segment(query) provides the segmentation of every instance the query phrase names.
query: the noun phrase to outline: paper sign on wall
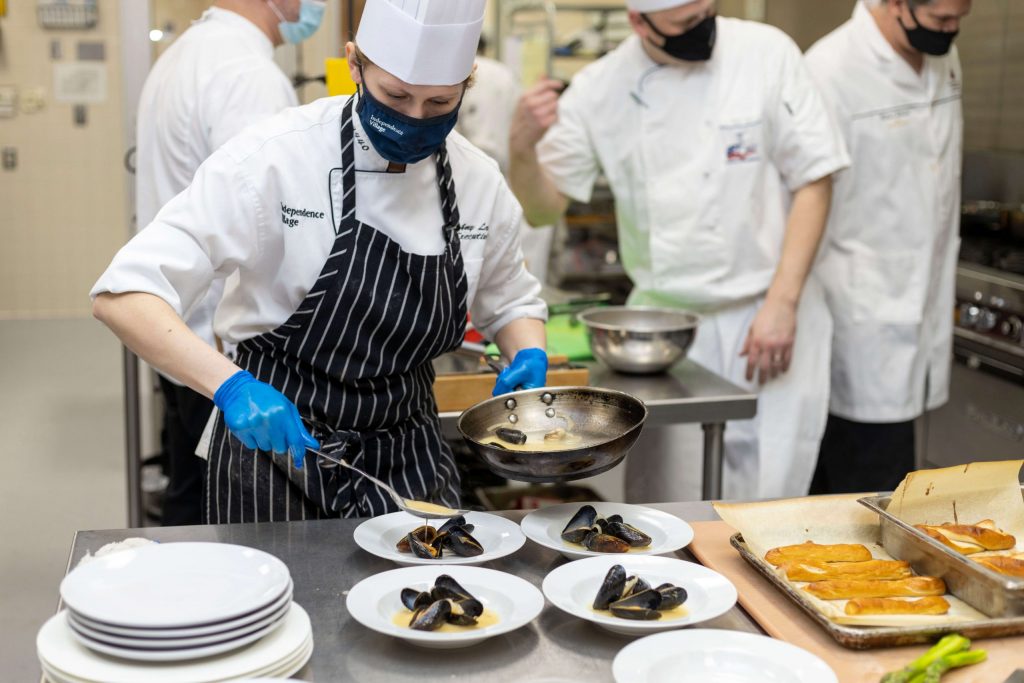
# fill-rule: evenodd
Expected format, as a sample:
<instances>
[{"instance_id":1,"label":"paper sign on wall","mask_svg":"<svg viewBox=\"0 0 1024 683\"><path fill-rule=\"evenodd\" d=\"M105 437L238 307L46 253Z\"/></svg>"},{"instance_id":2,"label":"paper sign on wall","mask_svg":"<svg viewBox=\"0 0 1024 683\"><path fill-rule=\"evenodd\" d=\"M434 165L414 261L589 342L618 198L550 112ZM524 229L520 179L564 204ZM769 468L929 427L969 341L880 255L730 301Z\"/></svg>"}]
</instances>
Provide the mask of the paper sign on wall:
<instances>
[{"instance_id":1,"label":"paper sign on wall","mask_svg":"<svg viewBox=\"0 0 1024 683\"><path fill-rule=\"evenodd\" d=\"M53 91L55 101L69 103L100 103L107 100L107 78L106 65L99 63L62 63L53 65L54 75L54 84Z\"/></svg>"}]
</instances>

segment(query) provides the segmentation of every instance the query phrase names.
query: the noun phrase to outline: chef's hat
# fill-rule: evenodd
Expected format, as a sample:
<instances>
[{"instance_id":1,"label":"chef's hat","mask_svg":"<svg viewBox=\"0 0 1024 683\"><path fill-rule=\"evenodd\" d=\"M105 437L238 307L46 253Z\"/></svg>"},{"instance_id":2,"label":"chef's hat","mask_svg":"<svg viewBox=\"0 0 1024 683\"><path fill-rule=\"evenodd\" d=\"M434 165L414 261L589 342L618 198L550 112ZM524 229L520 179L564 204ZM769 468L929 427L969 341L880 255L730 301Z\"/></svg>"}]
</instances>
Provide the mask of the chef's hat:
<instances>
[{"instance_id":1,"label":"chef's hat","mask_svg":"<svg viewBox=\"0 0 1024 683\"><path fill-rule=\"evenodd\" d=\"M481 31L486 0L366 0L355 41L368 59L401 80L413 85L454 85L462 82L471 74Z\"/></svg>"},{"instance_id":2,"label":"chef's hat","mask_svg":"<svg viewBox=\"0 0 1024 683\"><path fill-rule=\"evenodd\" d=\"M627 0L627 5L630 10L643 13L649 13L690 4L698 0Z\"/></svg>"}]
</instances>

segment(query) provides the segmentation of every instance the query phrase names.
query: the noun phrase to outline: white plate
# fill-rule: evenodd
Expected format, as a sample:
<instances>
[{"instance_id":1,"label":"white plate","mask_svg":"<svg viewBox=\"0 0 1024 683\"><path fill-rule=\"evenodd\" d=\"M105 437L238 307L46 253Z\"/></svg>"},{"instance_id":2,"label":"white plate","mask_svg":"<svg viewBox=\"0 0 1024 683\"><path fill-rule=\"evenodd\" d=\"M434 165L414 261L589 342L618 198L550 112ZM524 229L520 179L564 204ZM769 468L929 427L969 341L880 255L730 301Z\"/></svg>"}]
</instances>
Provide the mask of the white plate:
<instances>
[{"instance_id":1,"label":"white plate","mask_svg":"<svg viewBox=\"0 0 1024 683\"><path fill-rule=\"evenodd\" d=\"M502 517L480 512L470 512L465 515L467 522L476 526L470 534L483 546L484 552L477 557L462 557L446 552L439 560L420 558L410 553L401 553L395 547L397 542L414 529L424 524L424 519L403 512L396 512L372 518L359 525L354 531L354 541L365 551L401 565L426 565L435 566L480 564L509 555L517 551L526 542L518 525ZM437 528L445 522L437 520L428 523Z\"/></svg>"},{"instance_id":2,"label":"white plate","mask_svg":"<svg viewBox=\"0 0 1024 683\"><path fill-rule=\"evenodd\" d=\"M235 632L257 622L279 614L287 608L292 599L293 585L289 580L288 586L280 598L270 605L253 613L232 620L201 627L168 629L135 628L114 626L92 620L68 608L69 621L105 636L109 635L133 639L169 639L174 640L201 637L208 637Z\"/></svg>"},{"instance_id":3,"label":"white plate","mask_svg":"<svg viewBox=\"0 0 1024 683\"><path fill-rule=\"evenodd\" d=\"M613 675L616 683L838 683L838 678L828 665L816 656L798 647L769 637L736 631L712 629L693 629L653 635L638 640L624 647L613 660Z\"/></svg>"},{"instance_id":4,"label":"white plate","mask_svg":"<svg viewBox=\"0 0 1024 683\"><path fill-rule=\"evenodd\" d=\"M521 522L522 530L526 537L543 546L555 550L570 559L579 559L587 557L607 557L613 554L590 551L562 540L561 533L570 520L583 505L592 505L603 518L619 513L625 522L641 530L652 538L652 544L645 548L631 549L628 553L614 554L619 557L666 554L687 546L693 539L693 530L686 522L673 515L647 507L622 503L597 502L587 503L565 503L546 507L530 512Z\"/></svg>"},{"instance_id":5,"label":"white plate","mask_svg":"<svg viewBox=\"0 0 1024 683\"><path fill-rule=\"evenodd\" d=\"M534 586L521 578L499 571L475 567L420 567L403 568L380 573L357 583L348 594L346 604L352 617L368 628L424 647L441 648L465 647L476 644L491 637L514 630L532 621L543 610L544 598ZM485 610L496 613L497 623L489 626L458 633L445 633L413 630L393 623L394 616L404 609L400 599L401 590L407 587L427 591L441 574L448 574L484 605Z\"/></svg>"},{"instance_id":6,"label":"white plate","mask_svg":"<svg viewBox=\"0 0 1024 683\"><path fill-rule=\"evenodd\" d=\"M134 638L115 635L96 630L78 621L73 613L68 613L68 626L86 641L97 641L103 644L131 649L178 650L185 650L204 647L234 640L261 630L280 620L287 612L289 605L284 603L276 612L256 621L225 632L189 638Z\"/></svg>"},{"instance_id":7,"label":"white plate","mask_svg":"<svg viewBox=\"0 0 1024 683\"><path fill-rule=\"evenodd\" d=\"M290 583L289 569L276 557L256 549L229 544L184 542L159 544L126 550L98 558L71 571L61 583L61 596L67 606L84 617L115 626L145 628L195 627L230 620L262 609L279 599Z\"/></svg>"},{"instance_id":8,"label":"white plate","mask_svg":"<svg viewBox=\"0 0 1024 683\"><path fill-rule=\"evenodd\" d=\"M270 623L240 635L233 636L198 647L129 646L117 645L87 636L68 623L73 635L80 643L97 652L129 660L143 662L176 662L192 660L233 651L243 646L257 641L283 624L285 613Z\"/></svg>"},{"instance_id":9,"label":"white plate","mask_svg":"<svg viewBox=\"0 0 1024 683\"><path fill-rule=\"evenodd\" d=\"M565 564L551 571L545 578L542 586L545 597L558 608L620 634L641 635L674 629L708 620L725 613L737 602L737 590L727 578L701 565L673 558L616 555L591 558ZM629 575L638 575L653 586L668 582L684 588L688 595L685 605L688 614L682 618L639 621L620 618L592 610L593 601L609 569L616 564L621 564Z\"/></svg>"},{"instance_id":10,"label":"white plate","mask_svg":"<svg viewBox=\"0 0 1024 683\"><path fill-rule=\"evenodd\" d=\"M66 615L63 611L48 620L40 630L36 640L38 656L42 665L65 676L86 681L100 681L106 683L211 683L263 674L264 670L274 670L293 658L305 645L311 633L308 615L298 604L293 603L282 626L256 642L227 654L173 664L136 662L111 658L94 652L77 642L66 622Z\"/></svg>"}]
</instances>

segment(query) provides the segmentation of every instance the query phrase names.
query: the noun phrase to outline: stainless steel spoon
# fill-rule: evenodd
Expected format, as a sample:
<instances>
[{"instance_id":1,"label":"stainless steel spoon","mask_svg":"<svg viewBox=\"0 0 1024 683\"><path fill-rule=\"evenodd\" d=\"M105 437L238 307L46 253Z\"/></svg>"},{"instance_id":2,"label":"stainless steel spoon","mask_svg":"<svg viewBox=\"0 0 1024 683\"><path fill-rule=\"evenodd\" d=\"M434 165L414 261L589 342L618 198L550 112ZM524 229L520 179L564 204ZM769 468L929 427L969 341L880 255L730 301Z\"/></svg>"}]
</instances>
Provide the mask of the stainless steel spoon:
<instances>
[{"instance_id":1,"label":"stainless steel spoon","mask_svg":"<svg viewBox=\"0 0 1024 683\"><path fill-rule=\"evenodd\" d=\"M307 449L324 459L358 473L372 482L388 494L400 509L419 518L430 519L447 519L466 514L469 510L449 508L436 504L408 499L403 497L389 485L378 479L353 466L343 459L337 458L312 448Z\"/></svg>"}]
</instances>

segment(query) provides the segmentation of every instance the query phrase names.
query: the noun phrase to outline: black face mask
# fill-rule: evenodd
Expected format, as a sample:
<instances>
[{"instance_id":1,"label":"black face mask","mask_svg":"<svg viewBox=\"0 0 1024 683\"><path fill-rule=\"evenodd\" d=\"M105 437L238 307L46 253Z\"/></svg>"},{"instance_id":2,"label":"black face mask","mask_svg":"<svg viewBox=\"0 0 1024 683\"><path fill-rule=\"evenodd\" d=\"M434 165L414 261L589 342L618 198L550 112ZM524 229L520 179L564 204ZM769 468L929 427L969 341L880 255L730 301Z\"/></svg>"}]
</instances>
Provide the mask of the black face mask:
<instances>
[{"instance_id":1,"label":"black face mask","mask_svg":"<svg viewBox=\"0 0 1024 683\"><path fill-rule=\"evenodd\" d=\"M954 39L957 35L958 31L947 32L928 29L921 25L912 7L908 3L908 8L917 26L909 30L903 23L901 19L897 19L906 34L911 47L927 55L939 56L947 54L950 50Z\"/></svg>"},{"instance_id":2,"label":"black face mask","mask_svg":"<svg viewBox=\"0 0 1024 683\"><path fill-rule=\"evenodd\" d=\"M650 20L646 14L641 14L644 20L657 35L665 39L664 45L658 47L667 54L678 59L688 61L705 61L710 59L716 38L716 18L714 14L704 19L689 30L677 35L667 35L661 32Z\"/></svg>"}]
</instances>

